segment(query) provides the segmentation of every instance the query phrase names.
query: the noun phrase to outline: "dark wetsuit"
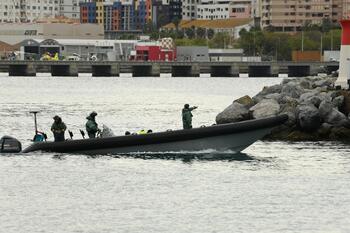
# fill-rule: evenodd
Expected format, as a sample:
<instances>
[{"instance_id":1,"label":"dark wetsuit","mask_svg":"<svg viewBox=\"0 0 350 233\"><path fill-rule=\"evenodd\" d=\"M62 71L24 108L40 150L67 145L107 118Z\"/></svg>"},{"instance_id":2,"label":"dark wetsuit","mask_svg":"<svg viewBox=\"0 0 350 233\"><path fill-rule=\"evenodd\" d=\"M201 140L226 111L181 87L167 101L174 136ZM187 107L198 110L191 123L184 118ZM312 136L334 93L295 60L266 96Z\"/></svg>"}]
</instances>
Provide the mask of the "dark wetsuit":
<instances>
[{"instance_id":1,"label":"dark wetsuit","mask_svg":"<svg viewBox=\"0 0 350 233\"><path fill-rule=\"evenodd\" d=\"M65 141L65 132L67 127L66 126L64 122L60 121L55 121L52 125L51 129L52 133L53 131L54 137L55 142L64 141Z\"/></svg>"}]
</instances>

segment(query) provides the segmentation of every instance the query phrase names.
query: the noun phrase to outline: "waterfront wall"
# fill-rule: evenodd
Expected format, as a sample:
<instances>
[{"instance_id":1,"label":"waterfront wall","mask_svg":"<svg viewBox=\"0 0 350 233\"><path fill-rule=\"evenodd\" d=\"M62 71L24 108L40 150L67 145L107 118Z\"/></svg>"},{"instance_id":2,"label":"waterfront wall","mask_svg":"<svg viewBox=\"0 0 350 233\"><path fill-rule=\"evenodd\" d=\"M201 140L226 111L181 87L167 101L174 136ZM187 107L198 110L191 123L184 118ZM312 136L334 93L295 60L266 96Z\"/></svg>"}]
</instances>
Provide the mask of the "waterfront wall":
<instances>
[{"instance_id":1,"label":"waterfront wall","mask_svg":"<svg viewBox=\"0 0 350 233\"><path fill-rule=\"evenodd\" d=\"M250 77L278 77L281 73L292 77L298 77L313 76L322 73L330 74L338 70L339 66L338 62L99 62L81 61L77 62L59 61L0 61L0 72L8 72L10 76L34 76L38 73L50 73L54 76L76 76L80 73L90 73L94 76L118 76L124 73L130 73L135 77L148 77L146 76L158 77L162 74L170 74L174 77L198 77L202 74L210 74L211 77L238 77L243 74L247 74Z\"/></svg>"}]
</instances>

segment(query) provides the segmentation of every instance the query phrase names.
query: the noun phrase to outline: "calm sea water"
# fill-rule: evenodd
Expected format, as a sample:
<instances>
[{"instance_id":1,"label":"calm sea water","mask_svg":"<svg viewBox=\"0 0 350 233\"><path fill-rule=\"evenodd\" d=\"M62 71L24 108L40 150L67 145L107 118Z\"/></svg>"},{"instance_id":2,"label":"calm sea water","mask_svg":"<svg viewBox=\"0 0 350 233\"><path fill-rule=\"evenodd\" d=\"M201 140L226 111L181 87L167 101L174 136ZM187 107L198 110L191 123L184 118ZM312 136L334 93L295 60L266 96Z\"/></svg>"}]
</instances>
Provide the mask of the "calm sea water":
<instances>
[{"instance_id":1,"label":"calm sea water","mask_svg":"<svg viewBox=\"0 0 350 233\"><path fill-rule=\"evenodd\" d=\"M208 232L342 232L350 232L350 145L328 142L308 143L258 142L238 155L233 155L232 160L219 161L142 159L105 157L92 158L87 156L34 153L27 156L10 155L0 157L0 232L141 232L189 232L193 233ZM263 86L279 83L282 79L158 78L93 78L89 77L69 78L34 77L29 78L1 76L0 81L0 136L5 134L17 137L27 147L33 135L33 118L28 112L32 110L40 110L38 117L39 129L48 132L54 115L59 114L79 139L78 130L84 128L86 114L94 110L98 112L97 122L110 126L116 134L122 134L127 130L151 129L157 131L181 128L181 107L186 103L199 106L194 115L194 126L214 124L216 115L231 103L234 99L243 95L255 95Z\"/></svg>"}]
</instances>

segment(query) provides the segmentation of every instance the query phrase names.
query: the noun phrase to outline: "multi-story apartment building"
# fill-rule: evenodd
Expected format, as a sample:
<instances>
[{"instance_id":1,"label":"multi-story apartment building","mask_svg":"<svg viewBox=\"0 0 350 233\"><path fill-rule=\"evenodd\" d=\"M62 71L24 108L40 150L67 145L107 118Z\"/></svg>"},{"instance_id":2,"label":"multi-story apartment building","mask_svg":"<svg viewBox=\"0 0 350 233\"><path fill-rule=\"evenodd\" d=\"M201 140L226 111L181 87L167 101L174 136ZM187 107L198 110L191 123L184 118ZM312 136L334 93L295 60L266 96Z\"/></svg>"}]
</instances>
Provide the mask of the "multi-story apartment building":
<instances>
[{"instance_id":1,"label":"multi-story apartment building","mask_svg":"<svg viewBox=\"0 0 350 233\"><path fill-rule=\"evenodd\" d=\"M104 2L106 1L102 0L94 0L94 1L96 4L96 20L98 24L102 24L103 26L104 22Z\"/></svg>"},{"instance_id":2,"label":"multi-story apartment building","mask_svg":"<svg viewBox=\"0 0 350 233\"><path fill-rule=\"evenodd\" d=\"M348 7L350 4L349 0L276 0L261 0L261 25L263 28L272 27L276 30L281 31L296 31L301 29L305 24L321 24L324 19L328 19L335 24L337 22L348 14Z\"/></svg>"},{"instance_id":3,"label":"multi-story apartment building","mask_svg":"<svg viewBox=\"0 0 350 233\"><path fill-rule=\"evenodd\" d=\"M207 20L213 20L235 18L250 18L253 14L253 10L252 3L257 0L184 0L182 7L182 18L186 20L200 19Z\"/></svg>"},{"instance_id":4,"label":"multi-story apartment building","mask_svg":"<svg viewBox=\"0 0 350 233\"><path fill-rule=\"evenodd\" d=\"M260 13L261 7L260 8L261 3L261 0L251 0L251 4L252 12L251 14L253 18L258 18L262 15Z\"/></svg>"},{"instance_id":5,"label":"multi-story apartment building","mask_svg":"<svg viewBox=\"0 0 350 233\"><path fill-rule=\"evenodd\" d=\"M254 14L254 9L252 4L252 0L236 0L229 3L229 18L252 18Z\"/></svg>"},{"instance_id":6,"label":"multi-story apartment building","mask_svg":"<svg viewBox=\"0 0 350 233\"><path fill-rule=\"evenodd\" d=\"M44 0L40 1L28 0L0 0L0 22L32 22L39 19L49 17L53 17L59 15L59 0Z\"/></svg>"},{"instance_id":7,"label":"multi-story apartment building","mask_svg":"<svg viewBox=\"0 0 350 233\"><path fill-rule=\"evenodd\" d=\"M200 3L202 1L198 0L183 0L182 3L182 19L185 20L192 20L197 19L197 7Z\"/></svg>"},{"instance_id":8,"label":"multi-story apartment building","mask_svg":"<svg viewBox=\"0 0 350 233\"><path fill-rule=\"evenodd\" d=\"M121 7L119 10L120 14L120 30L123 31L131 31L136 30L135 25L135 7L134 0L121 0Z\"/></svg>"},{"instance_id":9,"label":"multi-story apartment building","mask_svg":"<svg viewBox=\"0 0 350 233\"><path fill-rule=\"evenodd\" d=\"M199 4L198 3L196 7L197 9L197 19L209 19L213 20L220 19L228 19L229 17L229 7L230 1L224 0L201 0Z\"/></svg>"},{"instance_id":10,"label":"multi-story apartment building","mask_svg":"<svg viewBox=\"0 0 350 233\"><path fill-rule=\"evenodd\" d=\"M59 15L62 16L66 16L64 17L75 19L79 19L80 15L79 0L59 0Z\"/></svg>"},{"instance_id":11,"label":"multi-story apartment building","mask_svg":"<svg viewBox=\"0 0 350 233\"><path fill-rule=\"evenodd\" d=\"M103 25L106 32L129 31L142 30L147 22L151 19L151 0L137 0L139 1L131 0L108 0L110 1L102 0L86 0L80 3L80 12L81 10L80 19L81 23L95 23Z\"/></svg>"},{"instance_id":12,"label":"multi-story apartment building","mask_svg":"<svg viewBox=\"0 0 350 233\"><path fill-rule=\"evenodd\" d=\"M343 4L343 8L342 15L343 13L343 18L348 18L349 20L350 16L350 0L343 0L346 2Z\"/></svg>"},{"instance_id":13,"label":"multi-story apartment building","mask_svg":"<svg viewBox=\"0 0 350 233\"><path fill-rule=\"evenodd\" d=\"M65 16L65 17L78 19L80 14L79 13L79 6L78 4L79 0L0 0L0 22L34 22L41 19L46 18L52 18L58 16Z\"/></svg>"},{"instance_id":14,"label":"multi-story apartment building","mask_svg":"<svg viewBox=\"0 0 350 233\"><path fill-rule=\"evenodd\" d=\"M156 27L160 27L171 22L173 22L176 20L181 20L182 18L182 1L180 0L153 0L152 5L152 21L153 23Z\"/></svg>"},{"instance_id":15,"label":"multi-story apartment building","mask_svg":"<svg viewBox=\"0 0 350 233\"><path fill-rule=\"evenodd\" d=\"M97 23L96 16L96 4L93 2L81 2L80 5L80 22L83 23Z\"/></svg>"},{"instance_id":16,"label":"multi-story apartment building","mask_svg":"<svg viewBox=\"0 0 350 233\"><path fill-rule=\"evenodd\" d=\"M137 30L143 30L145 26L147 23L152 21L152 0L135 0L135 25Z\"/></svg>"}]
</instances>

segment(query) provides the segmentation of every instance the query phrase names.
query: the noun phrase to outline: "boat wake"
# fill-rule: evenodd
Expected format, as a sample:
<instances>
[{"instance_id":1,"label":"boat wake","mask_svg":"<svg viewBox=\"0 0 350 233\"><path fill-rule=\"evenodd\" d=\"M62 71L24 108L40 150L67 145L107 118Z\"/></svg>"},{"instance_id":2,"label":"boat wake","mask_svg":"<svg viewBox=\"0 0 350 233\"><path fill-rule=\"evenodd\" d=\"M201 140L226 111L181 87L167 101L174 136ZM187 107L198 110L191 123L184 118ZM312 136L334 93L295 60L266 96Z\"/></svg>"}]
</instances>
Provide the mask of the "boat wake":
<instances>
[{"instance_id":1,"label":"boat wake","mask_svg":"<svg viewBox=\"0 0 350 233\"><path fill-rule=\"evenodd\" d=\"M173 152L171 151L159 153L151 152L124 153L116 155L112 155L112 157L131 157L145 159L166 159L173 160L178 159L191 161L192 160L229 160L242 161L255 160L254 158L245 153L232 151L230 150L225 151L207 150L203 150L201 151L195 151L197 152L189 151L183 151Z\"/></svg>"}]
</instances>

